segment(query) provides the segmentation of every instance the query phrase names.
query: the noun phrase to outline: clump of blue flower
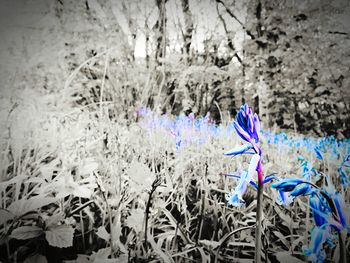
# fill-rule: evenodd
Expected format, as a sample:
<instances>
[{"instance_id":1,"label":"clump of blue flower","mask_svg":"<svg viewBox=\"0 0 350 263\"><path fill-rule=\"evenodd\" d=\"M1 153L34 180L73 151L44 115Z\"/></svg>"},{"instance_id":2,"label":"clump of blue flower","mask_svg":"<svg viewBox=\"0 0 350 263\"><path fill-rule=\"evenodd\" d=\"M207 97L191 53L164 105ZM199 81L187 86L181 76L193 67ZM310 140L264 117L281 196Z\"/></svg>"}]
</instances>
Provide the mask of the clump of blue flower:
<instances>
[{"instance_id":1,"label":"clump of blue flower","mask_svg":"<svg viewBox=\"0 0 350 263\"><path fill-rule=\"evenodd\" d=\"M349 210L343 196L338 192L335 189L329 177L326 177L326 186L321 188L311 182L304 179L294 178L286 178L273 183L271 186L281 192L288 193L293 197L310 195L310 208L311 208L315 225L311 232L311 239L310 246L304 249L305 256L308 256L309 260L313 262L324 262L326 255L322 245L332 236L332 230L339 234L344 231L348 232L350 229L350 219Z\"/></svg>"}]
</instances>

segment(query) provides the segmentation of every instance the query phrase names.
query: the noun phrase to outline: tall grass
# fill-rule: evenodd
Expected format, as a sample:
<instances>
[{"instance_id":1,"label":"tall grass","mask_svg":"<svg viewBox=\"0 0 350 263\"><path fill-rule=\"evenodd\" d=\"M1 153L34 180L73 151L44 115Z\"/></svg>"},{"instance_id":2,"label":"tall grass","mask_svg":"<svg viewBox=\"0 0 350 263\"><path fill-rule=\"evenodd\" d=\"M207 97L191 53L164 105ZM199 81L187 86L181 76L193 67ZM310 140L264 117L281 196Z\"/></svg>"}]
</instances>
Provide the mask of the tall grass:
<instances>
[{"instance_id":1,"label":"tall grass","mask_svg":"<svg viewBox=\"0 0 350 263\"><path fill-rule=\"evenodd\" d=\"M232 159L223 156L224 151L241 143L237 138L230 119L224 120L222 125L216 125L207 117L159 115L145 109L135 112L138 122L125 121L124 116L108 116L109 104L101 100L96 108L75 109L47 102L56 100L50 96L44 97L27 92L18 105L9 105L11 111L3 112L6 125L2 128L1 152L0 204L1 261L20 262L27 258L33 261L39 258L55 262L65 260L97 262L251 262L254 257L254 232L256 201L254 187L249 188L243 197L246 203L241 209L229 206L225 197L235 186L237 182L223 174L238 173L248 166L249 158L240 155ZM261 137L261 146L264 150L264 174L276 173L280 177L300 177L303 171L298 156L303 155L320 173L330 175L337 188L341 191L349 205L349 189L340 184L338 169L343 157L349 154L350 141L338 142L332 139L324 140L266 133ZM305 260L302 247L310 245L309 231L313 225L306 196L295 200L291 207L276 204L277 191L265 186L263 203L264 217L262 222L264 261ZM328 261L337 260L337 241L333 241L335 247L327 246L326 251ZM313 147L323 146L324 161L317 160ZM349 249L349 235L344 233L345 247Z\"/></svg>"}]
</instances>

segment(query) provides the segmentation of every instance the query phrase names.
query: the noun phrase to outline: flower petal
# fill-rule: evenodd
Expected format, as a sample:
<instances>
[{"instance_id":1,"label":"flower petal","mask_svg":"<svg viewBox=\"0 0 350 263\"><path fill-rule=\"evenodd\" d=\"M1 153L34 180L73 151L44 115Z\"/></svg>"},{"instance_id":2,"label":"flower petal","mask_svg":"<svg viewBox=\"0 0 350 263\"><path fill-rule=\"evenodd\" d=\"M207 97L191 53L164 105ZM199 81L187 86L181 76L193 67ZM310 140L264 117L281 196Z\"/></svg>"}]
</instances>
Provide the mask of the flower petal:
<instances>
[{"instance_id":1,"label":"flower petal","mask_svg":"<svg viewBox=\"0 0 350 263\"><path fill-rule=\"evenodd\" d=\"M237 133L244 141L251 142L251 138L249 134L235 121L234 122L234 127Z\"/></svg>"},{"instance_id":2,"label":"flower petal","mask_svg":"<svg viewBox=\"0 0 350 263\"><path fill-rule=\"evenodd\" d=\"M316 154L316 157L321 160L323 160L323 157L321 152L319 148L320 147L315 147L314 150Z\"/></svg>"},{"instance_id":3,"label":"flower petal","mask_svg":"<svg viewBox=\"0 0 350 263\"><path fill-rule=\"evenodd\" d=\"M253 155L248 168L248 173L249 181L250 179L253 175L257 168L258 164L260 160L260 156L259 154L255 154Z\"/></svg>"},{"instance_id":4,"label":"flower petal","mask_svg":"<svg viewBox=\"0 0 350 263\"><path fill-rule=\"evenodd\" d=\"M290 195L295 197L300 195L304 195L311 194L312 192L312 190L311 185L305 183L301 183L299 184L295 187L293 191L291 191Z\"/></svg>"},{"instance_id":5,"label":"flower petal","mask_svg":"<svg viewBox=\"0 0 350 263\"><path fill-rule=\"evenodd\" d=\"M294 197L291 196L289 192L285 192L281 190L278 191L279 196L277 197L276 201L279 205L283 205L288 206L293 202L294 198Z\"/></svg>"},{"instance_id":6,"label":"flower petal","mask_svg":"<svg viewBox=\"0 0 350 263\"><path fill-rule=\"evenodd\" d=\"M233 156L240 154L242 154L249 150L253 148L253 146L248 144L245 144L230 150L224 153L224 155L235 155Z\"/></svg>"}]
</instances>

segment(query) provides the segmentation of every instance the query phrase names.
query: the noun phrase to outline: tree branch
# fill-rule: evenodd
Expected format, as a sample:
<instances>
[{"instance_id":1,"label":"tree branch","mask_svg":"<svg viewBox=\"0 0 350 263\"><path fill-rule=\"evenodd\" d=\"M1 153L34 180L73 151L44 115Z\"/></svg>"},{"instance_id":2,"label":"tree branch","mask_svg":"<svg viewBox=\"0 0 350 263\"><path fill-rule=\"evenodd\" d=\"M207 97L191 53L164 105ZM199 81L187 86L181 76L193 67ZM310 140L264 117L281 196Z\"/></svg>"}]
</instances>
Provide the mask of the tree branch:
<instances>
[{"instance_id":1,"label":"tree branch","mask_svg":"<svg viewBox=\"0 0 350 263\"><path fill-rule=\"evenodd\" d=\"M225 4L222 0L216 0L216 2L222 4L228 14L235 20L239 23L247 35L251 37L251 39L255 40L255 36L251 33L251 31L247 29L244 25L237 17Z\"/></svg>"}]
</instances>

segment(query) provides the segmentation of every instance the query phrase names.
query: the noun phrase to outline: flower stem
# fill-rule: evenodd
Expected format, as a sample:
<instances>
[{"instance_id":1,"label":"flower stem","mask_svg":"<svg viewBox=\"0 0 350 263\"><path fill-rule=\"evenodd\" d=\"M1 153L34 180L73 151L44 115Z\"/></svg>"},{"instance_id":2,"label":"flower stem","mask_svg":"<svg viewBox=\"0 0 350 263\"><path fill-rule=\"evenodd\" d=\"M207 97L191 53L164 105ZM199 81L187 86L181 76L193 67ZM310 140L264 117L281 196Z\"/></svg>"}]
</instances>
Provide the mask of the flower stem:
<instances>
[{"instance_id":1,"label":"flower stem","mask_svg":"<svg viewBox=\"0 0 350 263\"><path fill-rule=\"evenodd\" d=\"M260 263L261 261L262 241L262 227L261 223L262 215L263 192L263 188L264 186L263 181L263 177L261 161L259 161L258 168L258 185L257 200L256 221L256 233L255 238L256 242L255 253L255 263Z\"/></svg>"},{"instance_id":2,"label":"flower stem","mask_svg":"<svg viewBox=\"0 0 350 263\"><path fill-rule=\"evenodd\" d=\"M343 236L341 232L338 232L339 243L340 249L340 256L339 263L346 263L346 252Z\"/></svg>"}]
</instances>

